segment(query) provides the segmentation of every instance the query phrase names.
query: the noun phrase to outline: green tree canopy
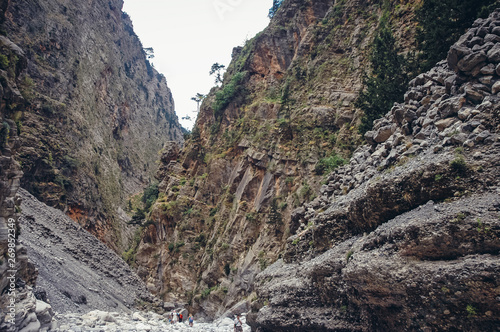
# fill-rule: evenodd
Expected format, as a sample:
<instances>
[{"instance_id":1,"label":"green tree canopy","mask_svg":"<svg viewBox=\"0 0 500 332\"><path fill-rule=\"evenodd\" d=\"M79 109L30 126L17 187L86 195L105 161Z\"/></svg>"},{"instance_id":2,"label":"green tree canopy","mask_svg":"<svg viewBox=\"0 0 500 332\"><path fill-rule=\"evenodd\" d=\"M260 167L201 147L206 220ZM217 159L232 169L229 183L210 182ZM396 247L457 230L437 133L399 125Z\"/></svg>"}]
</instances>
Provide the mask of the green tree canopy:
<instances>
[{"instance_id":1,"label":"green tree canopy","mask_svg":"<svg viewBox=\"0 0 500 332\"><path fill-rule=\"evenodd\" d=\"M492 8L485 8L499 3L498 0L424 0L421 6L416 13L416 19L419 24L417 34L418 47L421 54L420 58L422 71L426 71L433 67L436 63L446 58L449 49L480 15L484 16L488 15Z\"/></svg>"},{"instance_id":2,"label":"green tree canopy","mask_svg":"<svg viewBox=\"0 0 500 332\"><path fill-rule=\"evenodd\" d=\"M386 18L382 18L375 38L372 45L372 50L370 58L372 67L372 75L365 77L364 84L364 90L360 92L360 95L355 105L364 111L364 115L359 130L363 134L372 128L374 120L379 118L386 114L390 109L394 102L401 102L407 87L408 81L406 62L404 56L398 54L398 48Z\"/></svg>"},{"instance_id":3,"label":"green tree canopy","mask_svg":"<svg viewBox=\"0 0 500 332\"><path fill-rule=\"evenodd\" d=\"M223 79L222 78L223 72L221 72L225 69L225 65L220 64L218 63L214 63L211 68L209 75L214 75L215 73L215 84L222 83Z\"/></svg>"}]
</instances>

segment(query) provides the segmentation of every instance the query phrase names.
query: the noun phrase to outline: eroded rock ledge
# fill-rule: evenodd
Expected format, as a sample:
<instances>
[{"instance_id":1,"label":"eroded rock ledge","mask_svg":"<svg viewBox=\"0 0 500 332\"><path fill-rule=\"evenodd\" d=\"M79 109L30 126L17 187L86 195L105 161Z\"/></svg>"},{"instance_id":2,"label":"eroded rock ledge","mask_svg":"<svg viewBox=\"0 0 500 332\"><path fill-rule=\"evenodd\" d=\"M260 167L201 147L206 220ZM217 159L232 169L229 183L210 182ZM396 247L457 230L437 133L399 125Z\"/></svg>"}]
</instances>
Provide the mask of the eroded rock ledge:
<instances>
[{"instance_id":1,"label":"eroded rock ledge","mask_svg":"<svg viewBox=\"0 0 500 332\"><path fill-rule=\"evenodd\" d=\"M396 104L385 117L376 121L373 130L365 135L369 144L358 148L349 164L333 173L321 190L321 196L292 214L292 234L283 258L257 276L257 297L248 320L258 331L333 331L442 330L497 331L500 321L499 271L500 231L500 143L498 134L500 114L499 36L500 12L496 11L488 19L476 21L473 27L452 48L447 59L428 72L419 76L411 82L403 104Z\"/></svg>"}]
</instances>

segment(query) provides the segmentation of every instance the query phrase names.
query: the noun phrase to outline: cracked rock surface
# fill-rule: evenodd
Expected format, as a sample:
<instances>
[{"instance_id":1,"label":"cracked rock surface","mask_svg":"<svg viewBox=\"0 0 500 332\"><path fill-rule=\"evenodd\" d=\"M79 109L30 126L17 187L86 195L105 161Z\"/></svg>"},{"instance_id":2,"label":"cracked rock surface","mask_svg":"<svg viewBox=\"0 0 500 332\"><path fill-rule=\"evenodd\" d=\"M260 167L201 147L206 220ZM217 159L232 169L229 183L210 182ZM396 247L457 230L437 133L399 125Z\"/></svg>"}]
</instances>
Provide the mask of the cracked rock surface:
<instances>
[{"instance_id":1,"label":"cracked rock surface","mask_svg":"<svg viewBox=\"0 0 500 332\"><path fill-rule=\"evenodd\" d=\"M365 134L368 144L357 148L349 164L331 173L321 191L321 195L292 213L291 235L283 258L258 275L256 280L258 300L254 302L248 321L258 331L497 331L500 324L500 139L500 82L499 60L500 11L496 10L489 18L477 20L469 31L451 48L447 60L413 80L402 104L395 104L385 117L375 121L373 130Z\"/></svg>"}]
</instances>

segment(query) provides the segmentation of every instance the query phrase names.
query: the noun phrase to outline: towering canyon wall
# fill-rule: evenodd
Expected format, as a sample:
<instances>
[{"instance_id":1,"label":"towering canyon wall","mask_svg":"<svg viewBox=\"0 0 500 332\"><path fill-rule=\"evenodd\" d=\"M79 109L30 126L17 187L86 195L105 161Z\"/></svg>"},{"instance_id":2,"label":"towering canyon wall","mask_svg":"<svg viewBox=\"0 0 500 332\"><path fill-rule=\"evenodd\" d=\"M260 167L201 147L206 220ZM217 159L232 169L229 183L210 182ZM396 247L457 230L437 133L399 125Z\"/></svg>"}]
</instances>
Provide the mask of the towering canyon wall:
<instances>
[{"instance_id":1,"label":"towering canyon wall","mask_svg":"<svg viewBox=\"0 0 500 332\"><path fill-rule=\"evenodd\" d=\"M103 1L77 2L53 0L47 1L4 1L5 17L3 28L8 40L3 39L2 54L9 56L8 46L12 43L25 55L12 60L4 70L15 71L18 76L16 81L23 103L4 100L14 119L19 125L21 147L17 158L21 164L24 174L21 185L47 204L62 210L113 248L125 248L128 240L120 236L118 212L130 195L138 192L153 179L158 152L166 141L183 142L182 131L174 111L174 103L165 78L150 65L140 41L134 32L130 19L122 10L123 1Z\"/></svg>"},{"instance_id":2,"label":"towering canyon wall","mask_svg":"<svg viewBox=\"0 0 500 332\"><path fill-rule=\"evenodd\" d=\"M395 107L366 135L366 146L356 130L362 113L354 106L369 59L373 36L383 15L391 22L392 32L403 52L414 50L416 22L413 18L418 2L338 1L285 1L268 27L242 48L235 48L221 88L214 88L204 101L192 136L182 151L173 144L163 151L159 172L160 194L144 226L141 240L131 260L150 289L168 302L183 302L207 316L252 310L249 320L259 331L377 331L415 329L455 329L492 330L498 321L498 174L498 135L496 33L496 16L480 22L454 48L448 61L412 81L404 103ZM349 164L328 175L328 164L344 165Z\"/></svg>"},{"instance_id":3,"label":"towering canyon wall","mask_svg":"<svg viewBox=\"0 0 500 332\"><path fill-rule=\"evenodd\" d=\"M0 329L15 331L20 323L27 321L26 325L32 321L40 325L36 315L36 300L30 288L36 280L37 272L34 266L28 259L26 248L19 243L20 228L18 220L20 199L16 196L23 174L21 167L15 157L20 147L19 130L14 118L14 113L8 105L13 104L23 106L27 105L19 91L16 83L26 66L26 59L23 51L4 36L0 36L2 48L0 79L0 216ZM0 6L0 24L4 19L4 12L8 3L2 2ZM12 70L8 63L17 62L16 66ZM50 321L51 317L47 310L46 315Z\"/></svg>"},{"instance_id":4,"label":"towering canyon wall","mask_svg":"<svg viewBox=\"0 0 500 332\"><path fill-rule=\"evenodd\" d=\"M159 172L160 196L145 224L142 240L131 260L137 267L139 275L148 283L149 288L167 300L189 303L196 310L212 316L236 306L242 311L255 296L254 289L255 276L285 253L287 238L296 232L298 226L291 217L293 210L316 196L327 171L319 165L329 162L343 165L362 140L356 129L360 116L354 105L368 60L374 33L384 12L378 1L285 1L267 28L243 47L235 48L222 87L213 89L203 103L191 138L182 150L172 145L163 152ZM412 21L415 4L409 0L402 6L391 5L394 33L409 46L414 40L415 25Z\"/></svg>"},{"instance_id":5,"label":"towering canyon wall","mask_svg":"<svg viewBox=\"0 0 500 332\"><path fill-rule=\"evenodd\" d=\"M386 116L376 121L374 129L365 135L369 144L357 148L349 164L330 174L317 199L294 211L292 219L299 227L289 239L283 257L256 277L257 300L253 302L250 320L256 331L378 331L415 330L444 331L497 331L500 321L499 287L500 255L500 110L499 106L500 78L500 10L496 10L489 18L477 20L472 27L450 50L447 60L411 81L404 103L395 105Z\"/></svg>"},{"instance_id":6,"label":"towering canyon wall","mask_svg":"<svg viewBox=\"0 0 500 332\"><path fill-rule=\"evenodd\" d=\"M142 189L152 178L158 153L166 141L183 142L182 129L178 123L171 94L165 79L150 64L128 16L121 11L123 1L93 1L81 2L57 1L0 1L0 281L0 331L35 330L50 327L53 314L50 306L36 298L31 287L35 285L38 272L28 260L27 249L19 242L20 228L17 220L20 210L20 199L16 194L20 186L27 188L42 201L63 211L113 249L120 251L128 245L130 235L123 225L122 210L128 197ZM46 252L31 256L44 263ZM129 305L135 301L135 294L124 301ZM83 250L74 254L81 260L85 254ZM36 243L41 234L30 234ZM110 253L95 244L101 254ZM115 262L121 258L112 256ZM26 199L35 200L26 194ZM139 292L145 288L136 287Z\"/></svg>"}]
</instances>

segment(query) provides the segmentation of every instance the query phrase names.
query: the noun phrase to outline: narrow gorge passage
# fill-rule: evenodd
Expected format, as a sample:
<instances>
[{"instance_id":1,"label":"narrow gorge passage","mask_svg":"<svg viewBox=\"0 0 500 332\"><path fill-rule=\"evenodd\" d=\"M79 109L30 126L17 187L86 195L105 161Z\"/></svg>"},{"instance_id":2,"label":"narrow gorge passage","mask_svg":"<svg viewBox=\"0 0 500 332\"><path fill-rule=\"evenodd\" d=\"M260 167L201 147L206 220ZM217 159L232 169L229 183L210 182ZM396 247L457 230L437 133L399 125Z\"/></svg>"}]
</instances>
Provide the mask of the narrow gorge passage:
<instances>
[{"instance_id":1,"label":"narrow gorge passage","mask_svg":"<svg viewBox=\"0 0 500 332\"><path fill-rule=\"evenodd\" d=\"M124 12L128 0L93 0L81 3L62 0L0 0L0 331L26 332L177 331L236 331L252 332L367 331L500 331L500 8L496 0L397 0L270 0L262 13L267 25L260 33L227 50L228 63L217 62L203 70L212 85L205 91L193 91L189 101L196 112L192 130L182 129L184 105L176 86L176 71L160 73L163 46L170 46L166 53L179 52L192 63L170 62L187 77L218 49L233 31L210 33L206 17L230 28L239 12L258 10L256 2L228 1L177 3L175 13L161 11L163 26L155 29L157 13L149 12L150 34L162 33L161 46L143 44L132 22L136 14ZM197 45L197 52L188 52L170 39L175 34ZM190 17L173 29L169 25L185 15ZM187 31L196 31L199 39L187 38ZM185 85L197 89L198 78ZM144 0L143 9L155 8Z\"/></svg>"}]
</instances>

